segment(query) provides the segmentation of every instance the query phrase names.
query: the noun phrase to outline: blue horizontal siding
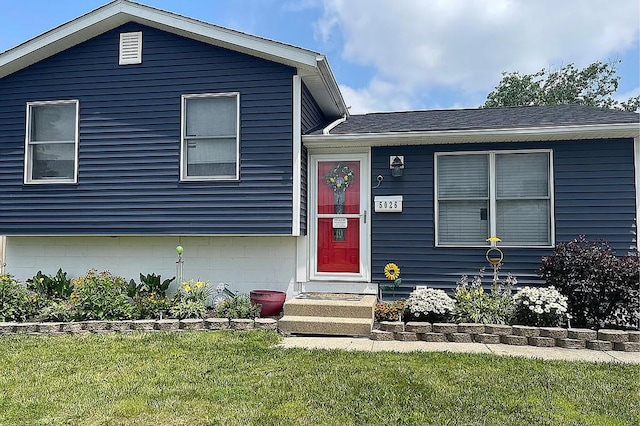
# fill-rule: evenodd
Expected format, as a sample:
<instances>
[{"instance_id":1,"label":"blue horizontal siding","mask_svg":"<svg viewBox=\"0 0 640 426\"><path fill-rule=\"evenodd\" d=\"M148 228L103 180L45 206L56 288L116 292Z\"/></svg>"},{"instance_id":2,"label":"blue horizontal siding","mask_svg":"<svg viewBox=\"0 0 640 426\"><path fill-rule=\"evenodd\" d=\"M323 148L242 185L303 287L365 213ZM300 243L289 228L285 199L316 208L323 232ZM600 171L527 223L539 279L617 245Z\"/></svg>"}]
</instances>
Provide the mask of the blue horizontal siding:
<instances>
[{"instance_id":1,"label":"blue horizontal siding","mask_svg":"<svg viewBox=\"0 0 640 426\"><path fill-rule=\"evenodd\" d=\"M326 126L328 120L314 99L311 93L303 82L302 84L301 115L301 129L303 134L311 132L319 128Z\"/></svg>"},{"instance_id":2,"label":"blue horizontal siding","mask_svg":"<svg viewBox=\"0 0 640 426\"><path fill-rule=\"evenodd\" d=\"M302 83L301 98L301 130L302 134L306 134L327 125L328 120L304 83ZM307 164L307 149L303 145L302 150L301 185L301 234L306 236L307 230L307 211L308 207L307 196L308 169Z\"/></svg>"},{"instance_id":3,"label":"blue horizontal siding","mask_svg":"<svg viewBox=\"0 0 640 426\"><path fill-rule=\"evenodd\" d=\"M500 144L381 147L372 149L372 176L383 175L385 179L380 187L372 191L372 195L403 195L403 213L372 213L372 255L373 281L387 283L382 271L386 262L396 262L402 270L403 286L395 294L404 298L416 285L427 285L452 291L462 274L475 275L481 267L486 267L485 282L490 283L489 267L484 257L486 248L463 248L435 247L434 224L434 183L433 160L435 152L483 150L534 149L552 149L554 164L556 242L568 241L582 234L593 240L600 239L608 241L619 254L625 254L633 243L630 231L635 215L635 197L633 151L633 140L568 141L537 143ZM518 280L518 285L541 285L537 273L542 256L550 254L553 249L525 248L503 248L505 256L501 277L511 272ZM405 155L406 165L403 178L391 178L389 170L389 155Z\"/></svg>"},{"instance_id":4,"label":"blue horizontal siding","mask_svg":"<svg viewBox=\"0 0 640 426\"><path fill-rule=\"evenodd\" d=\"M244 235L291 234L293 217L292 122L292 78L296 69L132 23L128 23L15 73L0 79L0 218L0 234L15 235L237 234ZM240 92L240 180L231 182L180 182L179 162L180 148L180 102L182 94ZM77 185L23 185L23 174L26 101L78 99L80 105L79 172ZM118 66L118 42L120 32L143 31L143 64Z\"/></svg>"}]
</instances>

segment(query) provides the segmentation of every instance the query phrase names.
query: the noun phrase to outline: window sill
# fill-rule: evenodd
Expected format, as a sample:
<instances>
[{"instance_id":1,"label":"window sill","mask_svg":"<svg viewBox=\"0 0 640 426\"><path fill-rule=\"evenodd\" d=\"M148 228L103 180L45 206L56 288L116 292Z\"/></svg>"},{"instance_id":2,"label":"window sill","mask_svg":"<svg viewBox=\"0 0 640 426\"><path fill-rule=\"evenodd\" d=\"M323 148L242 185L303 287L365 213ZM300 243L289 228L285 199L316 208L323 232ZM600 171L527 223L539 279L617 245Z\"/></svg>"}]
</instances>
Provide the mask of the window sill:
<instances>
[{"instance_id":1,"label":"window sill","mask_svg":"<svg viewBox=\"0 0 640 426\"><path fill-rule=\"evenodd\" d=\"M181 177L180 182L184 182L188 183L193 182L236 182L241 180L237 177L233 177L229 176L231 177L196 177L182 178Z\"/></svg>"},{"instance_id":2,"label":"window sill","mask_svg":"<svg viewBox=\"0 0 640 426\"><path fill-rule=\"evenodd\" d=\"M506 248L510 249L514 248L519 249L554 249L556 244L548 245L519 245L515 244L509 245L505 244L501 244L496 247L502 249ZM487 244L480 245L466 244L436 244L434 248L454 248L458 249L469 248L477 248L488 249L493 247Z\"/></svg>"},{"instance_id":3,"label":"window sill","mask_svg":"<svg viewBox=\"0 0 640 426\"><path fill-rule=\"evenodd\" d=\"M61 185L77 184L77 180L66 180L48 179L45 179L41 180L24 181L24 185L54 185L63 184Z\"/></svg>"}]
</instances>

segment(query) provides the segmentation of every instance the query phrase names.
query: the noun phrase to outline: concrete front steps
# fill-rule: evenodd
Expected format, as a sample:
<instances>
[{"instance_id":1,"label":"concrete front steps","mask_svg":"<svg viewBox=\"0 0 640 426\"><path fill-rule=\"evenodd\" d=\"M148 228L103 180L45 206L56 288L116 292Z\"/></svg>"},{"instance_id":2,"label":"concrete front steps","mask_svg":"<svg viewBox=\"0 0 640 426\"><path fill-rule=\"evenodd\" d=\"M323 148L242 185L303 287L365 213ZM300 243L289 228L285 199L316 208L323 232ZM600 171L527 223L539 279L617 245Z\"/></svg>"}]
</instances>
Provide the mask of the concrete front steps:
<instances>
[{"instance_id":1,"label":"concrete front steps","mask_svg":"<svg viewBox=\"0 0 640 426\"><path fill-rule=\"evenodd\" d=\"M325 298L317 295L313 298L305 298L304 294L286 301L284 305L284 314L279 323L279 328L282 333L289 334L356 336L370 336L373 326L375 306L377 298L373 295L345 296L333 293L327 293Z\"/></svg>"}]
</instances>

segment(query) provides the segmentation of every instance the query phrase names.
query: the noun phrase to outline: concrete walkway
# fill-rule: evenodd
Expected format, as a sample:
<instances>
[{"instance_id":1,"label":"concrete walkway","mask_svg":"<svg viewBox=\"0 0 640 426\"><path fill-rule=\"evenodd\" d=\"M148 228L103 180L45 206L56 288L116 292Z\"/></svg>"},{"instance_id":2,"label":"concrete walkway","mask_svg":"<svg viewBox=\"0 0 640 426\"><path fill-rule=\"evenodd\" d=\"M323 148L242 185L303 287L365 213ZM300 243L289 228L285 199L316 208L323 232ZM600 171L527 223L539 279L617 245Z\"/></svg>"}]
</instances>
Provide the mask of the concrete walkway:
<instances>
[{"instance_id":1,"label":"concrete walkway","mask_svg":"<svg viewBox=\"0 0 640 426\"><path fill-rule=\"evenodd\" d=\"M559 348L560 347L546 348L531 346L517 346L501 344L463 343L435 343L420 341L411 342L399 341L376 341L365 338L343 337L308 337L296 336L294 337L285 337L279 347L288 348L323 349L332 349L354 351L359 351L434 352L481 353L508 356L515 356L549 360L583 361L596 362L617 362L635 364L640 364L640 352L603 351Z\"/></svg>"}]
</instances>

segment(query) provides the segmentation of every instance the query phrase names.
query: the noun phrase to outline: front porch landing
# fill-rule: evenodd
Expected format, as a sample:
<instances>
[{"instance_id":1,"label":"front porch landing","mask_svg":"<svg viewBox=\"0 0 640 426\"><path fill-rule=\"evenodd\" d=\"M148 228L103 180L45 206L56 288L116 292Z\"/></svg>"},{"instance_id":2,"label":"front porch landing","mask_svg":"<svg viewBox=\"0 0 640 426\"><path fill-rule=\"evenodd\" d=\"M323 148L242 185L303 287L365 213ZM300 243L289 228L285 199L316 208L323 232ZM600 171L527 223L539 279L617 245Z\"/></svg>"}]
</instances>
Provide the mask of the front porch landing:
<instances>
[{"instance_id":1,"label":"front porch landing","mask_svg":"<svg viewBox=\"0 0 640 426\"><path fill-rule=\"evenodd\" d=\"M363 294L325 293L303 293L296 297L288 300L284 303L284 315L279 322L279 330L285 334L328 335L349 336L369 336L373 326L375 305L377 300L376 296Z\"/></svg>"}]
</instances>

